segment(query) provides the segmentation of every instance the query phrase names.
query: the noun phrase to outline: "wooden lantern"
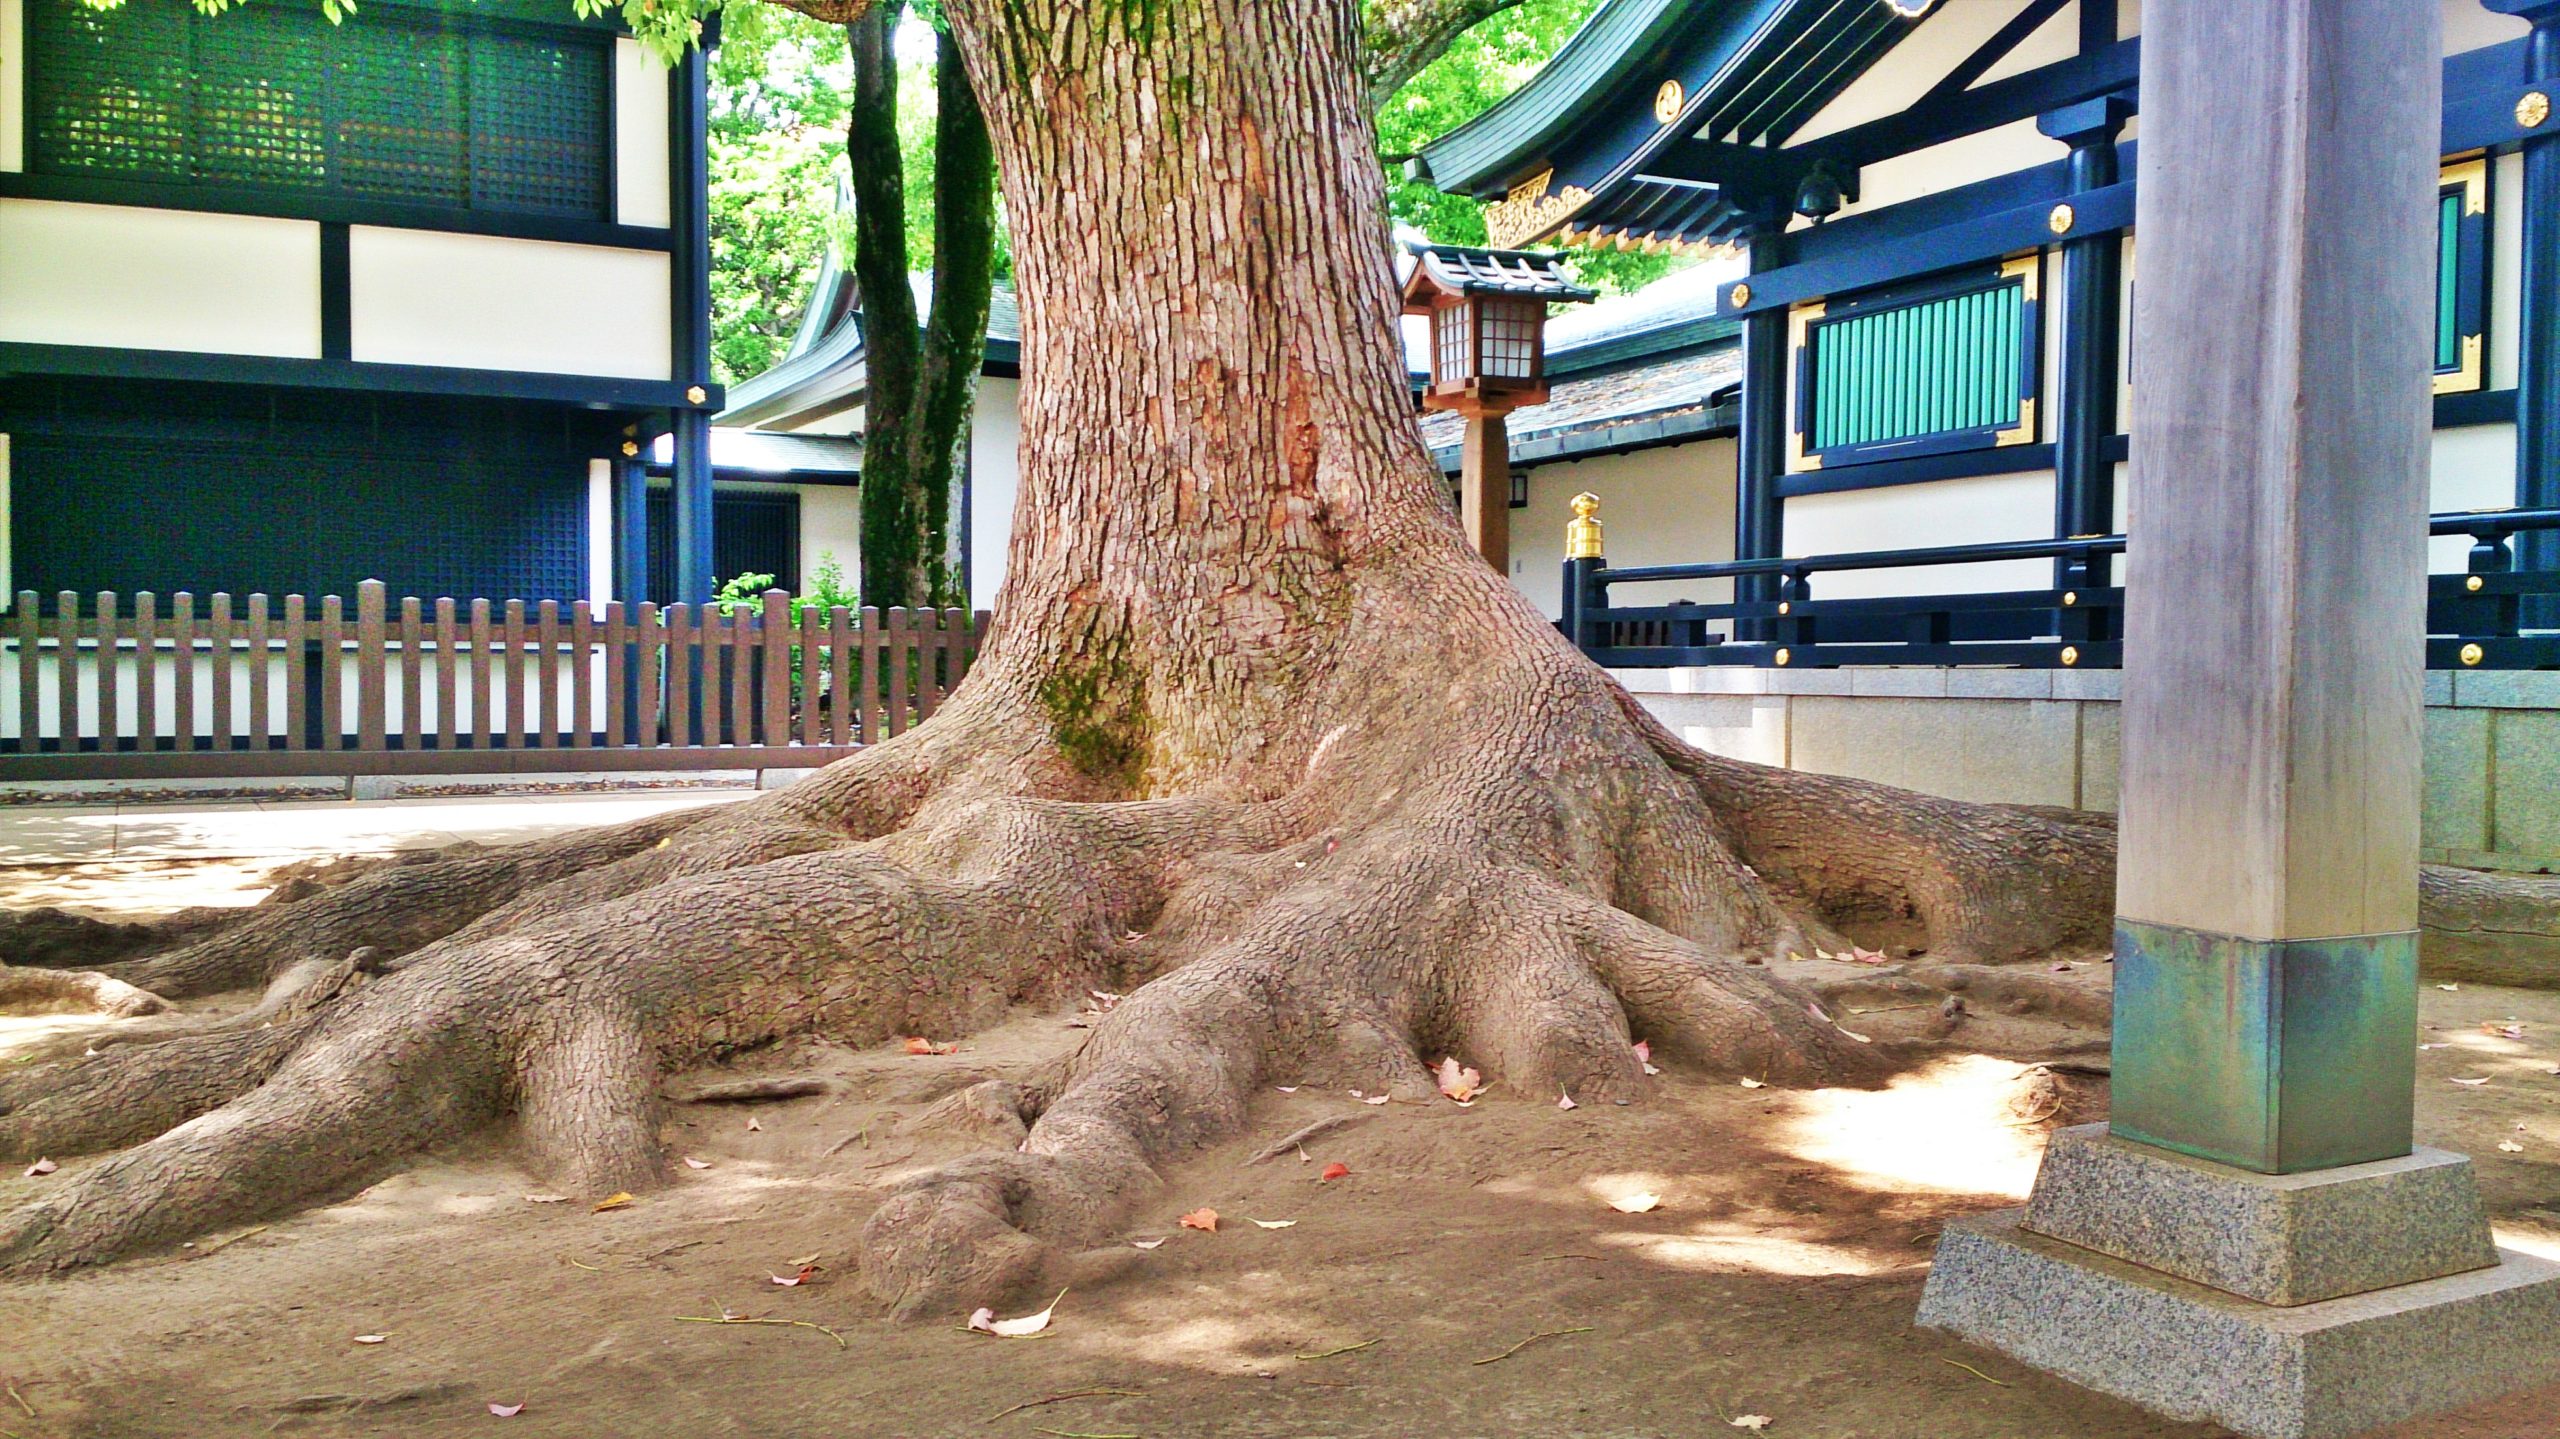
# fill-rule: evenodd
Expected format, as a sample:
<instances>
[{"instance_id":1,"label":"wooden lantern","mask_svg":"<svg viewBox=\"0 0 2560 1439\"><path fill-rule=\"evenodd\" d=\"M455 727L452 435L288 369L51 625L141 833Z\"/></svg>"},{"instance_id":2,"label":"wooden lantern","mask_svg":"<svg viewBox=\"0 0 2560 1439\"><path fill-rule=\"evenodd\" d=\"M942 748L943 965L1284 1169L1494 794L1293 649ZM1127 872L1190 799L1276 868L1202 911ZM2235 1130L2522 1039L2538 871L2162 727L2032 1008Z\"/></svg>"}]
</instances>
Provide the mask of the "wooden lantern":
<instances>
[{"instance_id":1,"label":"wooden lantern","mask_svg":"<svg viewBox=\"0 0 2560 1439\"><path fill-rule=\"evenodd\" d=\"M1516 487L1525 504L1525 474L1515 483L1508 450L1506 414L1513 409L1545 401L1544 324L1551 303L1592 301L1596 294L1568 283L1555 255L1431 245L1411 247L1416 261L1403 289L1404 312L1430 317L1430 371L1421 395L1425 408L1456 411L1467 416L1458 507L1468 539L1497 570L1509 574L1508 514Z\"/></svg>"}]
</instances>

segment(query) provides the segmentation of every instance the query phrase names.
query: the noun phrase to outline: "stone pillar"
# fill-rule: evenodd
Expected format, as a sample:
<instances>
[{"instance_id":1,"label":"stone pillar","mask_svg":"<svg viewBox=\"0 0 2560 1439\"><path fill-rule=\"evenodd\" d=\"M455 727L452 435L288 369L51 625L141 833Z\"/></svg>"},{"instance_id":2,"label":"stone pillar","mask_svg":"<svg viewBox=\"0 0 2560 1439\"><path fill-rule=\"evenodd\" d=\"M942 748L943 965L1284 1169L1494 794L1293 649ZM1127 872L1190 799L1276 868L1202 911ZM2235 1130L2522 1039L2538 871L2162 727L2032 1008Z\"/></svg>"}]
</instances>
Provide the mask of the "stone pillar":
<instances>
[{"instance_id":1,"label":"stone pillar","mask_svg":"<svg viewBox=\"0 0 2560 1439\"><path fill-rule=\"evenodd\" d=\"M2280 1438L2344 1434L2560 1375L2560 1267L2494 1249L2465 1158L2413 1147L2419 774L2433 220L2440 85L2440 11L2400 0L2151 0L2144 13L2136 353L2145 357L2132 467L2111 1123L2057 1135L2026 1209L1949 1226L1923 1300L1921 1320L2166 1413Z\"/></svg>"},{"instance_id":2,"label":"stone pillar","mask_svg":"<svg viewBox=\"0 0 2560 1439\"><path fill-rule=\"evenodd\" d=\"M1508 523L1510 466L1506 415L1501 409L1469 412L1462 442L1461 520L1469 542L1498 573L1509 575Z\"/></svg>"}]
</instances>

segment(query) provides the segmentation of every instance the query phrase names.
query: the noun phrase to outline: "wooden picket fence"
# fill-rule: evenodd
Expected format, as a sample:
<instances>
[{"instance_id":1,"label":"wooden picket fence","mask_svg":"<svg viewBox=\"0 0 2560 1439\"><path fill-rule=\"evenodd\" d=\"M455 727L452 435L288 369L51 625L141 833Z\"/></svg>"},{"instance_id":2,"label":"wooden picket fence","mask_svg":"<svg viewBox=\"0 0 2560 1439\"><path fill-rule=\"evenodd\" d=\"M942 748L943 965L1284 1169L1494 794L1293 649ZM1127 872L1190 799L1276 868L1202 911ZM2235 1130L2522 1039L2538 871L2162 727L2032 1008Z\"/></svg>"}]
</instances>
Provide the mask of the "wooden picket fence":
<instances>
[{"instance_id":1,"label":"wooden picket fence","mask_svg":"<svg viewBox=\"0 0 2560 1439\"><path fill-rule=\"evenodd\" d=\"M82 596L64 591L48 611L24 591L0 629L0 779L747 767L817 764L922 722L967 672L985 629L985 615L958 610L795 607L782 591L767 592L756 609L731 615L712 607L404 598L393 605L381 583L365 581L350 608L338 597L211 596L200 609L194 596L98 593L83 613Z\"/></svg>"}]
</instances>

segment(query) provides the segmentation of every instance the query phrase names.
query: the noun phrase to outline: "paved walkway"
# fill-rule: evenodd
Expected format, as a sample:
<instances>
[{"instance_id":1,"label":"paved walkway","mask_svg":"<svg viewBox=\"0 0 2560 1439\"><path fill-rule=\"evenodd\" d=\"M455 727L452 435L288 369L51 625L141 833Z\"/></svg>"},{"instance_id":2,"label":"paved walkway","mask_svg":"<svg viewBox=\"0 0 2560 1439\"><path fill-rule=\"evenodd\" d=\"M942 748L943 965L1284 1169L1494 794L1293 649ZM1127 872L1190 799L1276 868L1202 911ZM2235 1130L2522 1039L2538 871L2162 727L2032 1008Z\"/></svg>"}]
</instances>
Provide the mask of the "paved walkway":
<instances>
[{"instance_id":1,"label":"paved walkway","mask_svg":"<svg viewBox=\"0 0 2560 1439\"><path fill-rule=\"evenodd\" d=\"M446 846L466 839L499 844L710 803L728 803L753 796L755 789L741 788L663 792L420 798L373 801L251 801L0 808L0 865L232 858L285 860L313 855L373 853Z\"/></svg>"}]
</instances>

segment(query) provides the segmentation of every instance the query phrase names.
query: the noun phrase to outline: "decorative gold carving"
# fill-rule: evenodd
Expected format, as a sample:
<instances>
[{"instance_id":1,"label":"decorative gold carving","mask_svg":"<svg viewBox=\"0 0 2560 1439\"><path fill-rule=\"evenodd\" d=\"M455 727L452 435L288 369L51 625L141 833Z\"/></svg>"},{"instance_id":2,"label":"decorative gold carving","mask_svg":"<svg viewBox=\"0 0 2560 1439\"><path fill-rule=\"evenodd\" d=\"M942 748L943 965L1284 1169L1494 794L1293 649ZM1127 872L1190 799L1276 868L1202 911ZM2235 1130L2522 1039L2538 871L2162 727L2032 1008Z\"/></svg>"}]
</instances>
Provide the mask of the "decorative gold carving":
<instances>
[{"instance_id":1,"label":"decorative gold carving","mask_svg":"<svg viewBox=\"0 0 2560 1439\"><path fill-rule=\"evenodd\" d=\"M2079 651L2074 646L2064 646L2060 652L2059 657L2061 664L2066 667L2075 666L2079 658Z\"/></svg>"},{"instance_id":2,"label":"decorative gold carving","mask_svg":"<svg viewBox=\"0 0 2560 1439\"><path fill-rule=\"evenodd\" d=\"M2431 392L2437 395L2468 392L2481 389L2483 381L2483 336L2476 334L2461 336L2461 360L2455 369L2435 374L2432 378Z\"/></svg>"},{"instance_id":3,"label":"decorative gold carving","mask_svg":"<svg viewBox=\"0 0 2560 1439\"><path fill-rule=\"evenodd\" d=\"M2514 109L2515 118L2518 124L2526 128L2538 128L2550 118L2552 107L2549 95L2542 91L2536 90L2528 92L2518 100Z\"/></svg>"},{"instance_id":4,"label":"decorative gold carving","mask_svg":"<svg viewBox=\"0 0 2560 1439\"><path fill-rule=\"evenodd\" d=\"M1827 310L1825 302L1815 301L1793 306L1789 313L1788 361L1784 383L1793 387L1800 372L1808 368L1801 362L1812 324L1824 316ZM1789 473L1811 472L1822 468L1821 457L1806 452L1806 437L1801 427L1791 424L1788 429L1787 469ZM1791 393L1787 400L1791 406L1798 402Z\"/></svg>"},{"instance_id":5,"label":"decorative gold carving","mask_svg":"<svg viewBox=\"0 0 2560 1439\"><path fill-rule=\"evenodd\" d=\"M688 387L685 392L685 396L689 403L697 405L705 403L707 399L707 392L704 387L696 385Z\"/></svg>"},{"instance_id":6,"label":"decorative gold carving","mask_svg":"<svg viewBox=\"0 0 2560 1439\"><path fill-rule=\"evenodd\" d=\"M1586 205L1593 196L1580 186L1569 186L1551 197L1547 192L1553 174L1551 168L1514 187L1503 200L1486 206L1485 217L1489 239L1495 248L1513 248L1530 242L1557 226Z\"/></svg>"},{"instance_id":7,"label":"decorative gold carving","mask_svg":"<svg viewBox=\"0 0 2560 1439\"><path fill-rule=\"evenodd\" d=\"M2068 591L2063 594L2061 601L2062 605L2066 607L2076 606L2076 592Z\"/></svg>"},{"instance_id":8,"label":"decorative gold carving","mask_svg":"<svg viewBox=\"0 0 2560 1439\"><path fill-rule=\"evenodd\" d=\"M1659 124L1668 125L1677 119L1685 102L1686 96L1680 80L1674 78L1664 80L1658 89L1653 102L1653 114Z\"/></svg>"},{"instance_id":9,"label":"decorative gold carving","mask_svg":"<svg viewBox=\"0 0 2560 1439\"><path fill-rule=\"evenodd\" d=\"M1748 283L1736 283L1729 292L1729 303L1737 309L1748 305L1753 293Z\"/></svg>"},{"instance_id":10,"label":"decorative gold carving","mask_svg":"<svg viewBox=\"0 0 2560 1439\"><path fill-rule=\"evenodd\" d=\"M2037 412L2037 397L2027 396L2020 399L2019 422L2015 427L1994 432L1994 446L2008 446L2035 442L2038 435Z\"/></svg>"},{"instance_id":11,"label":"decorative gold carving","mask_svg":"<svg viewBox=\"0 0 2560 1439\"><path fill-rule=\"evenodd\" d=\"M2002 276L2020 278L2022 282L2022 301L2032 304L2038 301L2041 252L2033 252L2005 261L1999 271Z\"/></svg>"},{"instance_id":12,"label":"decorative gold carving","mask_svg":"<svg viewBox=\"0 0 2560 1439\"><path fill-rule=\"evenodd\" d=\"M621 453L626 457L636 457L640 452L640 447L636 442L627 440L620 445Z\"/></svg>"},{"instance_id":13,"label":"decorative gold carving","mask_svg":"<svg viewBox=\"0 0 2560 1439\"><path fill-rule=\"evenodd\" d=\"M2474 643L2466 643L2459 650L2459 659L2465 667L2475 667L2484 661L2485 653L2481 645Z\"/></svg>"},{"instance_id":14,"label":"decorative gold carving","mask_svg":"<svg viewBox=\"0 0 2560 1439\"><path fill-rule=\"evenodd\" d=\"M1786 615L1791 613L1791 602L1785 601L1780 601L1776 609L1780 615Z\"/></svg>"},{"instance_id":15,"label":"decorative gold carving","mask_svg":"<svg viewBox=\"0 0 2560 1439\"><path fill-rule=\"evenodd\" d=\"M2466 577L2465 586L2467 591L2476 593L2483 588L2483 578L2477 574Z\"/></svg>"},{"instance_id":16,"label":"decorative gold carving","mask_svg":"<svg viewBox=\"0 0 2560 1439\"><path fill-rule=\"evenodd\" d=\"M2439 186L2460 185L2463 190L2463 212L2468 215L2485 214L2487 209L2488 162L2485 156L2473 151L2472 157L2441 165L2439 173Z\"/></svg>"},{"instance_id":17,"label":"decorative gold carving","mask_svg":"<svg viewBox=\"0 0 2560 1439\"><path fill-rule=\"evenodd\" d=\"M2067 234L2076 222L2076 215L2072 206L2066 203L2058 203L2049 212L2048 225L2051 232L2057 235Z\"/></svg>"},{"instance_id":18,"label":"decorative gold carving","mask_svg":"<svg viewBox=\"0 0 2560 1439\"><path fill-rule=\"evenodd\" d=\"M1598 559L1604 557L1603 525L1597 516L1600 501L1596 494L1585 492L1576 495L1569 503L1575 517L1566 526L1565 551L1567 559Z\"/></svg>"},{"instance_id":19,"label":"decorative gold carving","mask_svg":"<svg viewBox=\"0 0 2560 1439\"><path fill-rule=\"evenodd\" d=\"M1791 658L1790 650L1782 647L1777 650L1774 655L1774 663L1778 666L1783 667L1789 665Z\"/></svg>"}]
</instances>

